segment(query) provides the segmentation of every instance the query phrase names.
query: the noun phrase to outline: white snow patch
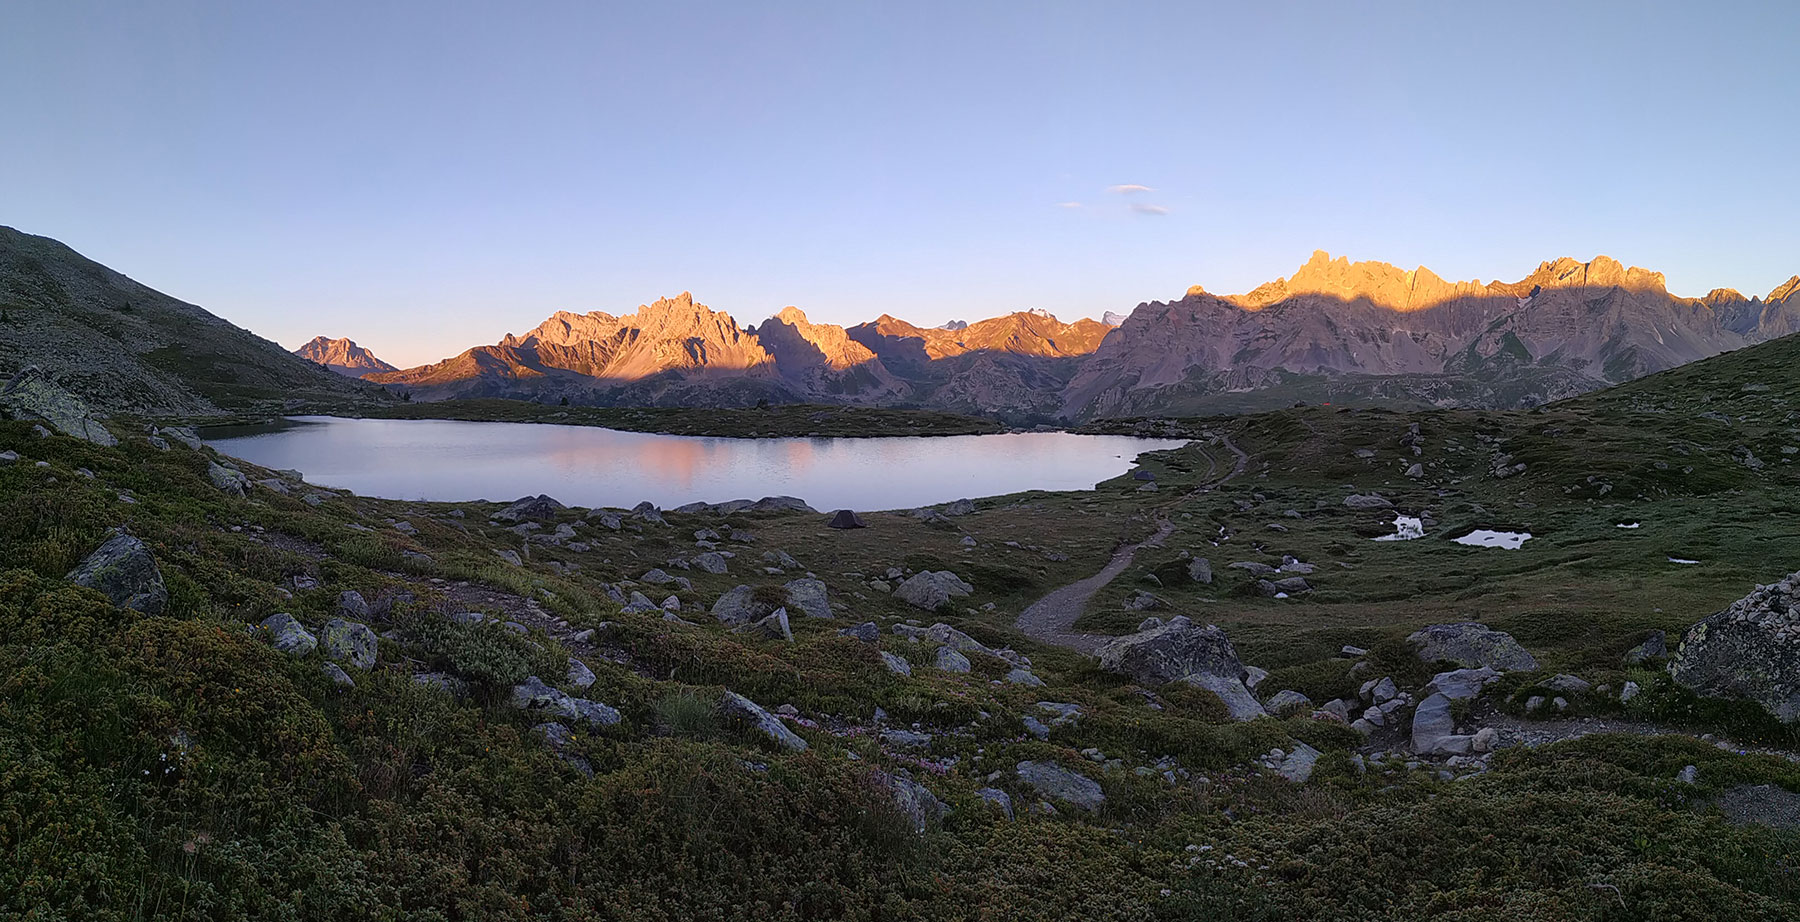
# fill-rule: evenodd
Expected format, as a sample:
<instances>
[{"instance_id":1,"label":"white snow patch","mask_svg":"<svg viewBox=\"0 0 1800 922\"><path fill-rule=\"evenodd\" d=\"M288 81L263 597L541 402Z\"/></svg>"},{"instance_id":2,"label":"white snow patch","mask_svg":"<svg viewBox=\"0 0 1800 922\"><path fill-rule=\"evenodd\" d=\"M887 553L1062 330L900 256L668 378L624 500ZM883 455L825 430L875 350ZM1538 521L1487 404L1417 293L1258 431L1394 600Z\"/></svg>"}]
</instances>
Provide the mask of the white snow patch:
<instances>
[{"instance_id":1,"label":"white snow patch","mask_svg":"<svg viewBox=\"0 0 1800 922\"><path fill-rule=\"evenodd\" d=\"M1667 558L1669 562L1676 564L1689 565L1700 564L1698 560L1673 557L1672 556Z\"/></svg>"},{"instance_id":2,"label":"white snow patch","mask_svg":"<svg viewBox=\"0 0 1800 922\"><path fill-rule=\"evenodd\" d=\"M1489 530L1475 530L1466 535L1453 539L1456 543L1469 546L1497 548L1516 550L1527 540L1533 537L1529 532L1504 532Z\"/></svg>"},{"instance_id":3,"label":"white snow patch","mask_svg":"<svg viewBox=\"0 0 1800 922\"><path fill-rule=\"evenodd\" d=\"M1621 529L1634 530L1641 527L1641 523L1635 522L1630 523L1624 523L1618 524L1614 527Z\"/></svg>"},{"instance_id":4,"label":"white snow patch","mask_svg":"<svg viewBox=\"0 0 1800 922\"><path fill-rule=\"evenodd\" d=\"M1378 541L1402 541L1418 539L1424 537L1422 518L1398 515L1395 520L1395 534L1380 536L1372 539Z\"/></svg>"}]
</instances>

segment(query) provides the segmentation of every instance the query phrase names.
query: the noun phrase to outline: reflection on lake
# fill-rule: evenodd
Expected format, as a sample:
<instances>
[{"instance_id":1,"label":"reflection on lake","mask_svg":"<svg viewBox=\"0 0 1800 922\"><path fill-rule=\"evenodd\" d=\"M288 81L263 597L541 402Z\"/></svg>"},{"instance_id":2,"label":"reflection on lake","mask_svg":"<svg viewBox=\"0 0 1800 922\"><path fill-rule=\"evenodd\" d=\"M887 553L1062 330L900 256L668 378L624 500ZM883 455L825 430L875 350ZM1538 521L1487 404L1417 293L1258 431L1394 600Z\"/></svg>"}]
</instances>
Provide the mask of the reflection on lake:
<instances>
[{"instance_id":1,"label":"reflection on lake","mask_svg":"<svg viewBox=\"0 0 1800 922\"><path fill-rule=\"evenodd\" d=\"M816 508L899 509L1017 491L1086 489L1129 470L1139 453L1180 446L1182 441L1079 435L1058 432L936 437L731 439L640 433L579 426L435 420L379 420L297 417L285 425L212 430L205 437L219 451L269 468L301 470L309 482L378 497L435 501L509 500L544 492L572 505L628 507L646 499L665 509L696 501L715 502L772 495L798 496Z\"/></svg>"}]
</instances>

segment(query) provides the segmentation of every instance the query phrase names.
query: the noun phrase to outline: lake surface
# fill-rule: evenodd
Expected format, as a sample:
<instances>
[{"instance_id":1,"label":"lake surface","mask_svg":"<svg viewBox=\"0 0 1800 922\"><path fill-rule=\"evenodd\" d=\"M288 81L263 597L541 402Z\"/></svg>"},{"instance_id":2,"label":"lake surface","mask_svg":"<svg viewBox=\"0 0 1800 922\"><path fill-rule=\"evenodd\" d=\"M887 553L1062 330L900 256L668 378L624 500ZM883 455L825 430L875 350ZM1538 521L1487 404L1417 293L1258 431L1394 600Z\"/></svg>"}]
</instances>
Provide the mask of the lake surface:
<instances>
[{"instance_id":1,"label":"lake surface","mask_svg":"<svg viewBox=\"0 0 1800 922\"><path fill-rule=\"evenodd\" d=\"M281 425L210 430L204 437L220 452L270 468L300 470L309 482L375 497L432 501L509 500L545 492L570 505L628 507L646 499L660 507L777 495L797 496L818 509L901 509L1028 490L1083 490L1131 470L1138 453L1181 446L1185 441L1048 433L931 437L730 439L629 432L584 426L436 420L384 420L296 417Z\"/></svg>"}]
</instances>

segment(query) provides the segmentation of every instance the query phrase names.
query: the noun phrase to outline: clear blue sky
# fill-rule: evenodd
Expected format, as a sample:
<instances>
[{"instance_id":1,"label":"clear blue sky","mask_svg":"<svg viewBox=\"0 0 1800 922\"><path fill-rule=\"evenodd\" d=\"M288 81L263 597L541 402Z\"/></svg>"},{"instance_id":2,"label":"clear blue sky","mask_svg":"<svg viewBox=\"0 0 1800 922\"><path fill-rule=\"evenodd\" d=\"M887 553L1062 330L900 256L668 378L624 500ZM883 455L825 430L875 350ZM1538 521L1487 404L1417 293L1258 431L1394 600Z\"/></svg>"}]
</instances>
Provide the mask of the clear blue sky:
<instances>
[{"instance_id":1,"label":"clear blue sky","mask_svg":"<svg viewBox=\"0 0 1800 922\"><path fill-rule=\"evenodd\" d=\"M1721 285L1760 295L1800 268L1800 2L1315 3L866 3L330 2L11 0L0 6L0 222L60 239L104 263L292 347L316 334L349 335L400 365L429 361L534 325L555 308L617 312L682 289L750 324L792 303L819 320L850 324L888 311L926 325L1038 306L1068 318L1180 295L1191 283L1228 293L1292 272L1315 248L1468 278L1521 277L1546 258L1603 254L1666 272L1673 291L1696 295Z\"/></svg>"}]
</instances>

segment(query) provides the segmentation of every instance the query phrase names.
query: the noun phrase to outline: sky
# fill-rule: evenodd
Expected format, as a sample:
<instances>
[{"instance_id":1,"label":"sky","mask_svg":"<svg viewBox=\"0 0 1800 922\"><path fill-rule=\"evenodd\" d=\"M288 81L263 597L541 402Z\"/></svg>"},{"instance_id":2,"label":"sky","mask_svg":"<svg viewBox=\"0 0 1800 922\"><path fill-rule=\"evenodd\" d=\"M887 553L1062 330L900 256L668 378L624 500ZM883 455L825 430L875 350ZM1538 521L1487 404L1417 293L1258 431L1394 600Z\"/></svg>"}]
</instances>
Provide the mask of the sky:
<instances>
[{"instance_id":1,"label":"sky","mask_svg":"<svg viewBox=\"0 0 1800 922\"><path fill-rule=\"evenodd\" d=\"M1782 2L1026 2L454 2L8 0L0 5L0 223L61 240L91 258L293 348L315 335L348 336L399 366L427 363L532 327L555 310L625 312L681 290L749 325L793 304L815 321L851 325L887 312L923 325L1041 307L1067 320L1180 296L1191 284L1234 293L1291 273L1315 250L1436 270L1445 279L1520 279L1545 259L1602 255L1665 272L1672 292L1696 297L1717 286L1761 295L1800 270L1800 3Z\"/></svg>"}]
</instances>

